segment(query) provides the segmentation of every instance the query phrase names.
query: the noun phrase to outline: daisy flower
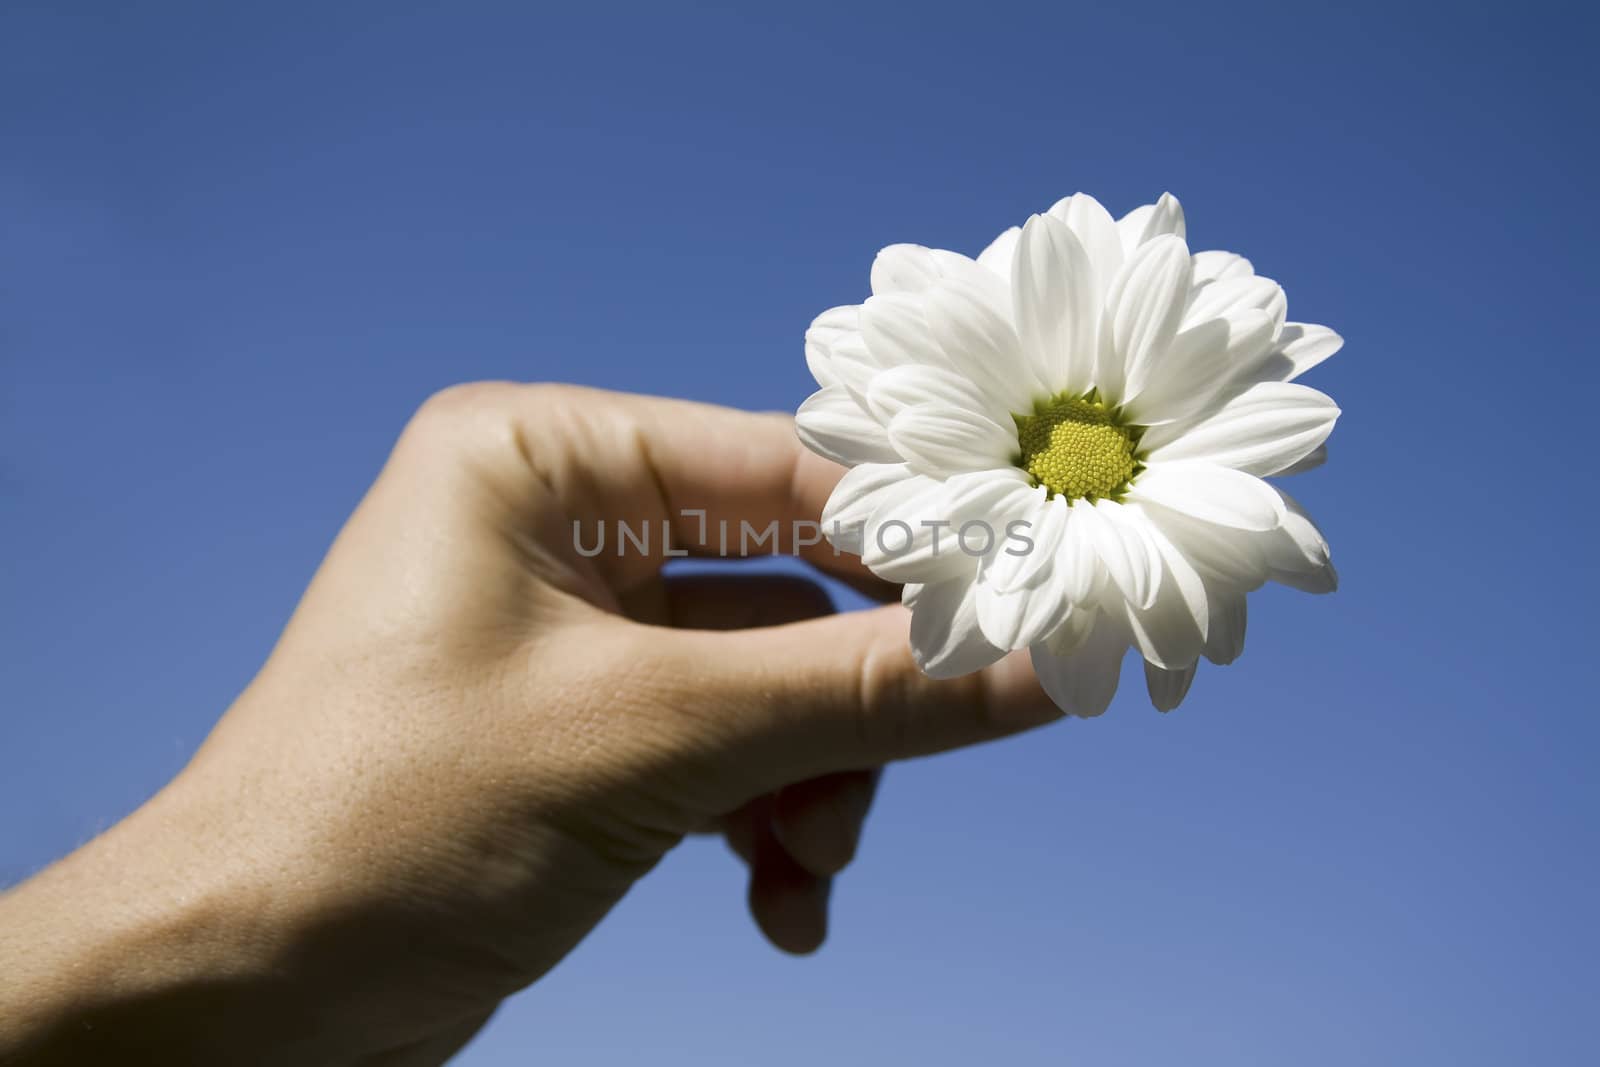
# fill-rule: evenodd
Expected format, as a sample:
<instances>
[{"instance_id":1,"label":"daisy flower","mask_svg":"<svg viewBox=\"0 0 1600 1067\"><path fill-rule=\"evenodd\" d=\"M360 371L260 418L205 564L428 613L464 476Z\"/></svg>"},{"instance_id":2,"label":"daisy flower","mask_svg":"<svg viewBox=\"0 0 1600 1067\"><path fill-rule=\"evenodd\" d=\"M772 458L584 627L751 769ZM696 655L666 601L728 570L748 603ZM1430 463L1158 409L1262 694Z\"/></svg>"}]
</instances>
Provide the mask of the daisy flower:
<instances>
[{"instance_id":1,"label":"daisy flower","mask_svg":"<svg viewBox=\"0 0 1600 1067\"><path fill-rule=\"evenodd\" d=\"M1299 503L1267 480L1317 466L1339 410L1328 396L1294 380L1338 350L1343 341L1324 326L1287 322L1284 291L1239 254L1189 250L1181 204L1169 194L1116 220L1090 195L1076 194L1002 234L976 258L910 244L886 247L872 264L870 299L821 313L806 334L806 359L820 387L797 412L798 435L813 450L848 467L822 515L827 534L882 578L904 584L914 656L927 674L946 678L980 669L1010 651L1027 648L1043 687L1066 712L1085 716L1103 713L1115 693L1124 654L1132 646L1142 658L1150 699L1163 712L1180 704L1202 657L1226 665L1243 650L1247 594L1271 579L1310 592L1331 592L1336 581L1327 543Z\"/></svg>"}]
</instances>

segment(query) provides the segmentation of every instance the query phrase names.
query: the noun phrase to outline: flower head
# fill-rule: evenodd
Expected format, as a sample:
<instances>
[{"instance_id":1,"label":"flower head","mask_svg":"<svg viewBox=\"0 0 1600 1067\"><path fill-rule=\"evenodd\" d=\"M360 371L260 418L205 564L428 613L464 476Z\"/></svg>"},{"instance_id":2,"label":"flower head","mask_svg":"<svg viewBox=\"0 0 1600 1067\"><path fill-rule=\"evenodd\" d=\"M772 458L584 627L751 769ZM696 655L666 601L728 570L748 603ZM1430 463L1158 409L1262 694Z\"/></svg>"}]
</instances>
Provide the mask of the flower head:
<instances>
[{"instance_id":1,"label":"flower head","mask_svg":"<svg viewBox=\"0 0 1600 1067\"><path fill-rule=\"evenodd\" d=\"M1104 712L1115 692L1123 654L1132 646L1143 657L1150 698L1161 711L1175 707L1187 692L1200 657L1225 665L1242 651L1246 594L1271 579L1311 592L1331 592L1336 580L1325 539L1293 498L1265 480L1316 466L1339 412L1330 398L1293 380L1338 350L1342 339L1326 327L1287 322L1284 291L1238 254L1188 250L1182 206L1170 194L1115 221L1094 198L1079 193L1000 235L976 260L945 250L898 244L878 253L866 303L824 311L806 334L806 359L820 387L796 416L800 437L811 449L849 467L822 516L829 535L887 580L904 583L914 655L928 674L950 677L979 669L1011 650L1028 648L1042 685L1064 710L1084 716Z\"/></svg>"}]
</instances>

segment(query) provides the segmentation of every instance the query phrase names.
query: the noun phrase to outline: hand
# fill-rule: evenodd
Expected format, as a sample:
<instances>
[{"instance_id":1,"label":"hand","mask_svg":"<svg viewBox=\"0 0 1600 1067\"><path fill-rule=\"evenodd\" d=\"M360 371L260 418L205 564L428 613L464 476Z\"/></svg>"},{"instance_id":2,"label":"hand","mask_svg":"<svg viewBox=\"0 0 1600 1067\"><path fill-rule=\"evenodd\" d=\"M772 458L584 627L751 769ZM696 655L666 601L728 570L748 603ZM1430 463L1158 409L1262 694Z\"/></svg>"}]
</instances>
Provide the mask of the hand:
<instances>
[{"instance_id":1,"label":"hand","mask_svg":"<svg viewBox=\"0 0 1600 1067\"><path fill-rule=\"evenodd\" d=\"M661 523L675 525L674 545L696 545L702 508L708 528L816 519L841 470L799 448L787 418L566 387L487 384L449 389L424 405L334 545L265 666L175 781L106 835L1 899L0 1059L28 1063L146 1055L162 1062L441 1063L481 1025L502 998L545 974L686 833L719 826L750 867L750 909L770 940L787 951L812 951L824 937L828 880L851 859L881 764L1006 735L1057 716L1024 662L1009 658L977 676L935 683L919 673L908 652L908 615L900 605L814 619L828 604L809 582L732 576L663 581ZM650 550L585 556L574 546L574 519L589 546L599 521L652 528ZM805 550L816 565L870 586L870 575L823 543Z\"/></svg>"}]
</instances>

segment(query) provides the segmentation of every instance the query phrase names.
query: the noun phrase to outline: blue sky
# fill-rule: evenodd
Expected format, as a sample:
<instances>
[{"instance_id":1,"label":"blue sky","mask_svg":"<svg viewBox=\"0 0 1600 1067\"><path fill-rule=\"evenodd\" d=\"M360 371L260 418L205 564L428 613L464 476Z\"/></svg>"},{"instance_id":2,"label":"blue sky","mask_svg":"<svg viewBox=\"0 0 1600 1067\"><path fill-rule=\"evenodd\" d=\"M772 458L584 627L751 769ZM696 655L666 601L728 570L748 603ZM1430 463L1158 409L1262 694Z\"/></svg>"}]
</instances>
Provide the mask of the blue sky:
<instances>
[{"instance_id":1,"label":"blue sky","mask_svg":"<svg viewBox=\"0 0 1600 1067\"><path fill-rule=\"evenodd\" d=\"M1145 705L1134 675L1107 717L891 770L858 864L838 882L832 942L812 960L780 958L749 927L734 859L709 842L675 852L560 969L505 1007L463 1064L1090 1063L1100 1065L1575 1064L1593 1051L1596 855L1593 520L1594 16L1575 5L583 5L9 4L0 18L0 883L19 878L133 808L178 768L259 665L316 563L413 408L436 387L479 377L562 380L790 410L809 392L799 338L817 310L862 298L875 249L902 240L975 252L996 232L1080 188L1122 212L1169 189L1185 201L1193 245L1237 249L1288 288L1291 317L1333 324L1348 344L1312 378L1344 407L1329 464L1294 485L1332 540L1344 587L1328 599L1271 589L1253 599L1247 653L1233 668L1204 670L1182 710L1162 717Z\"/></svg>"}]
</instances>

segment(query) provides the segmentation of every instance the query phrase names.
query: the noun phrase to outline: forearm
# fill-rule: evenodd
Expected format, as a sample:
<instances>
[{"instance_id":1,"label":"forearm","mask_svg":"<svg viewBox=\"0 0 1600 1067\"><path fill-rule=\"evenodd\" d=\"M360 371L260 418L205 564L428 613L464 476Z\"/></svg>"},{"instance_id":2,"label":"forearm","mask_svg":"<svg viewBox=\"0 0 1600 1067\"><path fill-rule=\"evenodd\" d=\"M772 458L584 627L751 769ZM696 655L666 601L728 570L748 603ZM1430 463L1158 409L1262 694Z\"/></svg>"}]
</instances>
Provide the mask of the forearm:
<instances>
[{"instance_id":1,"label":"forearm","mask_svg":"<svg viewBox=\"0 0 1600 1067\"><path fill-rule=\"evenodd\" d=\"M279 999L271 990L272 961L281 948L270 933L271 903L253 898L206 818L166 792L69 857L0 897L0 1062L21 1064L123 1062L261 1062L261 1045L246 1044L270 1023Z\"/></svg>"}]
</instances>

